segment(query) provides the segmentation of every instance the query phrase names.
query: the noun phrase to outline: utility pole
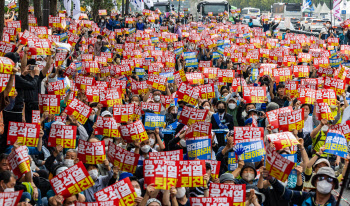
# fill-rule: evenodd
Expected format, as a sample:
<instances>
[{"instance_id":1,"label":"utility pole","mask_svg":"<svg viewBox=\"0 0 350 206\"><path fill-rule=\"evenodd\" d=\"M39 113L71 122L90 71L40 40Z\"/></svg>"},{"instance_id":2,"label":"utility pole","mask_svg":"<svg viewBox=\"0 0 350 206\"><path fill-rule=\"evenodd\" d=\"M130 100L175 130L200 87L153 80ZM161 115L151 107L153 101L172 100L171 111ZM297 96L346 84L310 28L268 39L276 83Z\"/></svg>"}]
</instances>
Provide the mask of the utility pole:
<instances>
[{"instance_id":1,"label":"utility pole","mask_svg":"<svg viewBox=\"0 0 350 206\"><path fill-rule=\"evenodd\" d=\"M43 18L42 22L43 26L44 26L48 27L49 25L49 15L50 1L48 0L44 0L43 3Z\"/></svg>"}]
</instances>

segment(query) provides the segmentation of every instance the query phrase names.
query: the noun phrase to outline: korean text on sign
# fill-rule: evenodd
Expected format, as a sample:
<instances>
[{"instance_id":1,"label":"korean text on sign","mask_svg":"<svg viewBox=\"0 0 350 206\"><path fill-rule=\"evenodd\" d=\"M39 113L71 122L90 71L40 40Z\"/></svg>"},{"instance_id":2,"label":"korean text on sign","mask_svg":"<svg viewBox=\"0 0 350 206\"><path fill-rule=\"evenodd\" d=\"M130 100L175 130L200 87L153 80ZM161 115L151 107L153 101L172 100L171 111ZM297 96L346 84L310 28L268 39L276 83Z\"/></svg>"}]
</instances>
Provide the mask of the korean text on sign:
<instances>
[{"instance_id":1,"label":"korean text on sign","mask_svg":"<svg viewBox=\"0 0 350 206\"><path fill-rule=\"evenodd\" d=\"M80 123L85 124L85 123L89 117L92 110L92 108L82 102L77 99L73 99L68 105L65 111L66 111L67 115L73 115Z\"/></svg>"},{"instance_id":2,"label":"korean text on sign","mask_svg":"<svg viewBox=\"0 0 350 206\"><path fill-rule=\"evenodd\" d=\"M11 152L7 158L11 169L14 175L18 178L19 178L24 174L30 171L30 161L27 148L26 146L21 146Z\"/></svg>"},{"instance_id":3,"label":"korean text on sign","mask_svg":"<svg viewBox=\"0 0 350 206\"><path fill-rule=\"evenodd\" d=\"M105 142L104 141L94 142L88 142L80 139L79 141L78 150L78 156L79 160L80 160L87 164L102 164L103 162L106 158L105 146Z\"/></svg>"},{"instance_id":4,"label":"korean text on sign","mask_svg":"<svg viewBox=\"0 0 350 206\"><path fill-rule=\"evenodd\" d=\"M278 115L279 127L279 131L291 131L294 129L299 130L303 128L304 126L304 108L301 109L292 111L292 112L281 113Z\"/></svg>"},{"instance_id":5,"label":"korean text on sign","mask_svg":"<svg viewBox=\"0 0 350 206\"><path fill-rule=\"evenodd\" d=\"M201 160L204 160L211 159L211 140L210 136L204 136L202 137L195 137L186 139L186 143L188 158L191 160L193 160L197 158Z\"/></svg>"},{"instance_id":6,"label":"korean text on sign","mask_svg":"<svg viewBox=\"0 0 350 206\"><path fill-rule=\"evenodd\" d=\"M109 142L107 156L109 160L114 166L118 166L122 172L123 171L133 173L135 173L140 154L136 154L132 152L126 150L118 146L111 142Z\"/></svg>"},{"instance_id":7,"label":"korean text on sign","mask_svg":"<svg viewBox=\"0 0 350 206\"><path fill-rule=\"evenodd\" d=\"M183 160L183 151L182 149L180 150L167 151L155 152L150 152L149 155L149 159L154 160L171 160L176 161Z\"/></svg>"},{"instance_id":8,"label":"korean text on sign","mask_svg":"<svg viewBox=\"0 0 350 206\"><path fill-rule=\"evenodd\" d=\"M11 192L6 192L0 193L0 205L5 206L17 206L18 203L22 195L23 191L24 190L19 190L21 191Z\"/></svg>"},{"instance_id":9,"label":"korean text on sign","mask_svg":"<svg viewBox=\"0 0 350 206\"><path fill-rule=\"evenodd\" d=\"M204 187L206 184L203 177L206 173L205 161L201 160L202 161L194 160L192 161L179 161L178 178L177 187Z\"/></svg>"},{"instance_id":10,"label":"korean text on sign","mask_svg":"<svg viewBox=\"0 0 350 206\"><path fill-rule=\"evenodd\" d=\"M85 190L94 185L94 182L90 176L85 168L85 167L81 161L80 162L71 167L57 175L50 180L51 185L56 195L60 194L64 197L68 197L72 195L77 194Z\"/></svg>"},{"instance_id":11,"label":"korean text on sign","mask_svg":"<svg viewBox=\"0 0 350 206\"><path fill-rule=\"evenodd\" d=\"M177 185L178 177L178 161L158 160L149 160L145 159L144 162L143 168L144 172L144 186L145 188L150 184L154 183L156 189L161 189L168 190L172 187Z\"/></svg>"},{"instance_id":12,"label":"korean text on sign","mask_svg":"<svg viewBox=\"0 0 350 206\"><path fill-rule=\"evenodd\" d=\"M215 183L211 183L209 189L210 197L229 197L233 203L234 206L243 206L245 205L246 195L246 185L244 184L239 184L235 185L233 184Z\"/></svg>"},{"instance_id":13,"label":"korean text on sign","mask_svg":"<svg viewBox=\"0 0 350 206\"><path fill-rule=\"evenodd\" d=\"M295 137L291 132L284 132L280 133L276 133L267 135L267 137L269 140L269 141L274 143L276 150L278 150L282 149L286 147L292 147L290 146L299 144L298 140Z\"/></svg>"},{"instance_id":14,"label":"korean text on sign","mask_svg":"<svg viewBox=\"0 0 350 206\"><path fill-rule=\"evenodd\" d=\"M325 150L324 152L331 154L333 154L339 156L343 158L347 158L348 151L347 142L346 138L345 138L343 133L339 131L335 130L328 130L326 139L325 144Z\"/></svg>"},{"instance_id":15,"label":"korean text on sign","mask_svg":"<svg viewBox=\"0 0 350 206\"><path fill-rule=\"evenodd\" d=\"M287 180L290 173L294 166L294 162L291 161L283 157L274 150L274 148L270 147L267 148L266 163L266 169L269 171L270 175L283 182L285 182Z\"/></svg>"},{"instance_id":16,"label":"korean text on sign","mask_svg":"<svg viewBox=\"0 0 350 206\"><path fill-rule=\"evenodd\" d=\"M58 145L62 145L64 149L65 148L76 148L76 134L77 128L76 126L64 125L56 124L52 124L48 140L48 146L51 147L55 147Z\"/></svg>"},{"instance_id":17,"label":"korean text on sign","mask_svg":"<svg viewBox=\"0 0 350 206\"><path fill-rule=\"evenodd\" d=\"M122 138L128 143L129 143L136 140L139 141L143 141L148 139L148 136L143 124L140 120L137 121L131 124L126 125L122 125L119 127L119 131L121 135Z\"/></svg>"},{"instance_id":18,"label":"korean text on sign","mask_svg":"<svg viewBox=\"0 0 350 206\"><path fill-rule=\"evenodd\" d=\"M264 135L264 129L261 127L234 127L234 142L235 144L243 142L247 142L251 141L262 140Z\"/></svg>"},{"instance_id":19,"label":"korean text on sign","mask_svg":"<svg viewBox=\"0 0 350 206\"><path fill-rule=\"evenodd\" d=\"M33 123L32 123L11 122L11 120L9 123L7 139L7 145L12 145L17 141L19 145L25 145L29 147L37 147L39 139L40 127L40 125Z\"/></svg>"},{"instance_id":20,"label":"korean text on sign","mask_svg":"<svg viewBox=\"0 0 350 206\"><path fill-rule=\"evenodd\" d=\"M266 90L264 87L260 87L246 86L247 87L243 87L243 98L246 102L247 103L263 103L265 102L266 94Z\"/></svg>"}]
</instances>

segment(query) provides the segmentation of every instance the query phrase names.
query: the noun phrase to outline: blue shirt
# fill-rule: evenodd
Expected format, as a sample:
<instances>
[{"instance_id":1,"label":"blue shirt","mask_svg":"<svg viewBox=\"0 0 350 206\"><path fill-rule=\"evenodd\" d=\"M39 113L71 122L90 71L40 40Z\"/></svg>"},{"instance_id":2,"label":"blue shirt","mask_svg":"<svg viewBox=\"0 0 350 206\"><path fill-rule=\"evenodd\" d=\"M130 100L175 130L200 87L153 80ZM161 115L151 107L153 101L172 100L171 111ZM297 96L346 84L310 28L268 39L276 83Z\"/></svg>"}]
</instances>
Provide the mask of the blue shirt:
<instances>
[{"instance_id":1,"label":"blue shirt","mask_svg":"<svg viewBox=\"0 0 350 206\"><path fill-rule=\"evenodd\" d=\"M139 30L144 30L144 23L139 23L139 21L136 25L136 29Z\"/></svg>"}]
</instances>

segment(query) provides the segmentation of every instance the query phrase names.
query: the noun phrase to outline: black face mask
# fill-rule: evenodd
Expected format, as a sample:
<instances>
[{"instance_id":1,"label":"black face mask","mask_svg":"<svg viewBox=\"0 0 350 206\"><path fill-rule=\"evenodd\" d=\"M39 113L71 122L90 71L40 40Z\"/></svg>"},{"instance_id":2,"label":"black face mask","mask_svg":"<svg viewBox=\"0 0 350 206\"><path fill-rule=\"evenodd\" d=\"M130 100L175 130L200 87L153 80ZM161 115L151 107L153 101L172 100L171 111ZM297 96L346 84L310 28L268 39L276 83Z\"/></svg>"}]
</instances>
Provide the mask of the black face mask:
<instances>
[{"instance_id":1,"label":"black face mask","mask_svg":"<svg viewBox=\"0 0 350 206\"><path fill-rule=\"evenodd\" d=\"M308 53L310 51L306 49L303 49L302 52L304 53Z\"/></svg>"},{"instance_id":2,"label":"black face mask","mask_svg":"<svg viewBox=\"0 0 350 206\"><path fill-rule=\"evenodd\" d=\"M219 110L218 108L218 112L221 114L225 112L225 109L220 108Z\"/></svg>"},{"instance_id":3,"label":"black face mask","mask_svg":"<svg viewBox=\"0 0 350 206\"><path fill-rule=\"evenodd\" d=\"M177 117L177 113L172 113L173 119L176 119Z\"/></svg>"}]
</instances>

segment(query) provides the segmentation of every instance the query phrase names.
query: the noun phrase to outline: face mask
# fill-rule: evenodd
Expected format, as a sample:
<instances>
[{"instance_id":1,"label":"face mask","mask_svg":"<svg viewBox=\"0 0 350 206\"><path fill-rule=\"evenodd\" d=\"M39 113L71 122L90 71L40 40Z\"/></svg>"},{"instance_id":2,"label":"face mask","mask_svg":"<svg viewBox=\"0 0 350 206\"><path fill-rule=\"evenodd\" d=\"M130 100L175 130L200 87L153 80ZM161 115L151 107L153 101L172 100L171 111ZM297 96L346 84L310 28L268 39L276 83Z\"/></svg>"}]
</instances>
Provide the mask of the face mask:
<instances>
[{"instance_id":1,"label":"face mask","mask_svg":"<svg viewBox=\"0 0 350 206\"><path fill-rule=\"evenodd\" d=\"M127 149L126 148L127 145L122 145L124 144L120 143L116 146L123 148L123 149Z\"/></svg>"},{"instance_id":2,"label":"face mask","mask_svg":"<svg viewBox=\"0 0 350 206\"><path fill-rule=\"evenodd\" d=\"M7 188L3 190L5 191L3 192L15 192L15 188Z\"/></svg>"},{"instance_id":3,"label":"face mask","mask_svg":"<svg viewBox=\"0 0 350 206\"><path fill-rule=\"evenodd\" d=\"M330 109L334 109L338 106L334 105L329 106L332 108Z\"/></svg>"},{"instance_id":4,"label":"face mask","mask_svg":"<svg viewBox=\"0 0 350 206\"><path fill-rule=\"evenodd\" d=\"M137 197L141 197L142 195L141 189L135 188L134 189L137 195Z\"/></svg>"},{"instance_id":5,"label":"face mask","mask_svg":"<svg viewBox=\"0 0 350 206\"><path fill-rule=\"evenodd\" d=\"M70 159L65 159L64 161L64 165L68 167L68 168L74 165L74 160Z\"/></svg>"},{"instance_id":6,"label":"face mask","mask_svg":"<svg viewBox=\"0 0 350 206\"><path fill-rule=\"evenodd\" d=\"M330 183L326 181L328 180L321 180L323 181L318 181L317 184L317 188L316 186L317 191L321 193L322 194L329 194L331 192L332 188L333 185Z\"/></svg>"},{"instance_id":7,"label":"face mask","mask_svg":"<svg viewBox=\"0 0 350 206\"><path fill-rule=\"evenodd\" d=\"M182 147L186 147L186 140L182 139L180 140L180 144Z\"/></svg>"},{"instance_id":8,"label":"face mask","mask_svg":"<svg viewBox=\"0 0 350 206\"><path fill-rule=\"evenodd\" d=\"M156 101L160 101L160 96L156 95L155 97L154 95L154 100Z\"/></svg>"},{"instance_id":9,"label":"face mask","mask_svg":"<svg viewBox=\"0 0 350 206\"><path fill-rule=\"evenodd\" d=\"M257 120L258 118L258 116L257 115L253 115L252 117Z\"/></svg>"},{"instance_id":10,"label":"face mask","mask_svg":"<svg viewBox=\"0 0 350 206\"><path fill-rule=\"evenodd\" d=\"M139 23L142 23L142 20L139 20Z\"/></svg>"},{"instance_id":11,"label":"face mask","mask_svg":"<svg viewBox=\"0 0 350 206\"><path fill-rule=\"evenodd\" d=\"M344 32L344 34L348 32L346 29Z\"/></svg>"},{"instance_id":12,"label":"face mask","mask_svg":"<svg viewBox=\"0 0 350 206\"><path fill-rule=\"evenodd\" d=\"M242 178L245 180L249 182L253 180L254 180L254 174L250 173L246 173L242 175Z\"/></svg>"},{"instance_id":13,"label":"face mask","mask_svg":"<svg viewBox=\"0 0 350 206\"><path fill-rule=\"evenodd\" d=\"M176 198L179 199L185 196L186 192L186 189L183 187L179 187L181 188L177 188Z\"/></svg>"},{"instance_id":14,"label":"face mask","mask_svg":"<svg viewBox=\"0 0 350 206\"><path fill-rule=\"evenodd\" d=\"M149 146L151 145L143 145L145 146L141 147L141 151L144 153L148 153L151 147Z\"/></svg>"},{"instance_id":15,"label":"face mask","mask_svg":"<svg viewBox=\"0 0 350 206\"><path fill-rule=\"evenodd\" d=\"M134 101L132 102L130 102L136 105L138 105L138 102Z\"/></svg>"},{"instance_id":16,"label":"face mask","mask_svg":"<svg viewBox=\"0 0 350 206\"><path fill-rule=\"evenodd\" d=\"M104 20L101 20L101 22L104 22Z\"/></svg>"},{"instance_id":17,"label":"face mask","mask_svg":"<svg viewBox=\"0 0 350 206\"><path fill-rule=\"evenodd\" d=\"M95 115L90 115L89 118L90 121L94 121Z\"/></svg>"},{"instance_id":18,"label":"face mask","mask_svg":"<svg viewBox=\"0 0 350 206\"><path fill-rule=\"evenodd\" d=\"M173 119L177 118L177 113L172 113Z\"/></svg>"},{"instance_id":19,"label":"face mask","mask_svg":"<svg viewBox=\"0 0 350 206\"><path fill-rule=\"evenodd\" d=\"M153 146L155 142L155 139L151 138L149 140L151 146Z\"/></svg>"},{"instance_id":20,"label":"face mask","mask_svg":"<svg viewBox=\"0 0 350 206\"><path fill-rule=\"evenodd\" d=\"M328 29L331 25L330 24L326 24L326 26Z\"/></svg>"},{"instance_id":21,"label":"face mask","mask_svg":"<svg viewBox=\"0 0 350 206\"><path fill-rule=\"evenodd\" d=\"M328 125L323 125L325 126L322 126L321 130L324 132L327 132L329 128Z\"/></svg>"},{"instance_id":22,"label":"face mask","mask_svg":"<svg viewBox=\"0 0 350 206\"><path fill-rule=\"evenodd\" d=\"M228 107L233 110L234 109L236 108L236 104L232 103L230 103L229 102Z\"/></svg>"},{"instance_id":23,"label":"face mask","mask_svg":"<svg viewBox=\"0 0 350 206\"><path fill-rule=\"evenodd\" d=\"M226 110L221 108L217 110L219 111L218 112L221 114L223 114L225 111Z\"/></svg>"},{"instance_id":24,"label":"face mask","mask_svg":"<svg viewBox=\"0 0 350 206\"><path fill-rule=\"evenodd\" d=\"M210 106L204 106L204 109L209 110L210 110Z\"/></svg>"},{"instance_id":25,"label":"face mask","mask_svg":"<svg viewBox=\"0 0 350 206\"><path fill-rule=\"evenodd\" d=\"M97 42L101 42L101 39L97 39Z\"/></svg>"},{"instance_id":26,"label":"face mask","mask_svg":"<svg viewBox=\"0 0 350 206\"><path fill-rule=\"evenodd\" d=\"M92 179L95 180L98 178L98 170L96 169L92 169L94 170L91 170L88 172Z\"/></svg>"}]
</instances>

